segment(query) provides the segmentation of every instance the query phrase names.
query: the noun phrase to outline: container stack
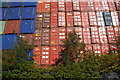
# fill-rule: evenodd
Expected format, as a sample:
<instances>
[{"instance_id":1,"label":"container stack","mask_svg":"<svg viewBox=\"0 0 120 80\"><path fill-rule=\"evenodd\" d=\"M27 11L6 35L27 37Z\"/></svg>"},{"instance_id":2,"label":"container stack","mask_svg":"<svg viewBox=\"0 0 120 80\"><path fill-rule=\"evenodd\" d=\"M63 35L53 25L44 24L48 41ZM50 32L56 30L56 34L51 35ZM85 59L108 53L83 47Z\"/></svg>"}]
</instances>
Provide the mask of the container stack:
<instances>
[{"instance_id":1,"label":"container stack","mask_svg":"<svg viewBox=\"0 0 120 80\"><path fill-rule=\"evenodd\" d=\"M117 1L111 0L37 0L39 1L25 2L15 2L3 3L3 5L0 9L1 12L2 10L2 18L0 18L0 33L3 40L2 45L3 43L3 48L1 49L10 49L10 45L9 46L7 45L12 43L9 42L12 41L17 44L17 39L16 35L19 33L21 38L22 37L24 40L28 40L29 44L32 44L34 39L34 44L38 46L34 48L33 53L37 57L33 56L35 65L41 65L39 64L46 65L51 65L56 63L59 58L61 58L62 53L61 52L63 44L64 43L60 40L65 40L68 35L69 32L73 32L74 29L77 34L81 38L80 42L86 44L85 50L93 52L99 55L101 55L101 53L109 53L110 50L114 50L116 54L119 47L112 43L116 43L115 39L120 35L120 2L116 0ZM82 51L81 49L81 53L83 53Z\"/></svg>"}]
</instances>

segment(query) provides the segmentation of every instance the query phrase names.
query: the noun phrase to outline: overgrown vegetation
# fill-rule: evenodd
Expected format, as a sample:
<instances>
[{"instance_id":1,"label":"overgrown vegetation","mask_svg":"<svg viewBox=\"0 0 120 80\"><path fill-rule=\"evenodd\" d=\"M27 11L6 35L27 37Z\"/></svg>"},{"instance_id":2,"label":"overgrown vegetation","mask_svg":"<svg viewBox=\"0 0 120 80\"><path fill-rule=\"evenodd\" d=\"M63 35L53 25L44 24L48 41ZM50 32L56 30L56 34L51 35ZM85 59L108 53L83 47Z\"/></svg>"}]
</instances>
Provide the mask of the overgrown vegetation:
<instances>
[{"instance_id":1,"label":"overgrown vegetation","mask_svg":"<svg viewBox=\"0 0 120 80\"><path fill-rule=\"evenodd\" d=\"M62 56L63 57L59 59L57 63L60 63L49 67L53 67L47 69L42 67L38 68L34 67L33 62L34 61L28 61L24 59L27 57L27 50L34 49L32 48L36 45L29 45L28 46L27 41L23 41L22 38L20 38L18 39L18 43L14 50L5 51L4 49L2 59L3 57L2 73L3 79L12 79L10 80L16 79L20 79L18 78L25 79L33 79L52 78L58 79L71 78L77 78L79 79L84 78L82 79L89 78L108 78L110 73L112 72L116 72L119 76L120 66L119 59L119 55L115 53L111 53L99 56L100 55L96 55L93 53L86 53L84 47L85 49L85 44L79 42L80 40L78 36L77 36L75 32L71 33L69 33L67 38L63 42L64 44L63 49L61 53L63 53ZM119 45L119 38L116 44ZM120 76L115 77L118 78L120 78ZM83 51L83 53L79 53L82 51ZM62 65L60 62L64 63Z\"/></svg>"}]
</instances>

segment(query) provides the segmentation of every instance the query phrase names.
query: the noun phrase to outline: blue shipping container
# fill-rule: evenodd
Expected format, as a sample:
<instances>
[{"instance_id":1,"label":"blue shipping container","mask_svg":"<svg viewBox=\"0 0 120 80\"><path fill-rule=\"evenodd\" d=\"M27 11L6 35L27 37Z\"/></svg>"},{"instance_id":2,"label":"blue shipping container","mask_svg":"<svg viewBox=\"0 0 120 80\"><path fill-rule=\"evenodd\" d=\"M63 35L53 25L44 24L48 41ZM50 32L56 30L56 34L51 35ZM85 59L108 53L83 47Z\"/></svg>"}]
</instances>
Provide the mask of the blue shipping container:
<instances>
[{"instance_id":1,"label":"blue shipping container","mask_svg":"<svg viewBox=\"0 0 120 80\"><path fill-rule=\"evenodd\" d=\"M23 0L23 6L37 6L37 0Z\"/></svg>"},{"instance_id":2,"label":"blue shipping container","mask_svg":"<svg viewBox=\"0 0 120 80\"><path fill-rule=\"evenodd\" d=\"M10 2L4 2L6 1L2 2L2 7L10 7Z\"/></svg>"},{"instance_id":3,"label":"blue shipping container","mask_svg":"<svg viewBox=\"0 0 120 80\"><path fill-rule=\"evenodd\" d=\"M0 50L2 50L2 35L0 35Z\"/></svg>"},{"instance_id":4,"label":"blue shipping container","mask_svg":"<svg viewBox=\"0 0 120 80\"><path fill-rule=\"evenodd\" d=\"M20 27L20 31L18 32L23 33L34 33L35 21L36 20L21 20Z\"/></svg>"},{"instance_id":5,"label":"blue shipping container","mask_svg":"<svg viewBox=\"0 0 120 80\"><path fill-rule=\"evenodd\" d=\"M1 15L0 20L6 20L7 19L8 9L9 8L0 8L0 12L1 10L0 15Z\"/></svg>"},{"instance_id":6,"label":"blue shipping container","mask_svg":"<svg viewBox=\"0 0 120 80\"><path fill-rule=\"evenodd\" d=\"M22 6L23 4L23 2L22 1L18 2L13 2L11 1L10 5L11 7L16 6Z\"/></svg>"},{"instance_id":7,"label":"blue shipping container","mask_svg":"<svg viewBox=\"0 0 120 80\"><path fill-rule=\"evenodd\" d=\"M36 7L24 7L22 11L22 19L34 19L36 16Z\"/></svg>"},{"instance_id":8,"label":"blue shipping container","mask_svg":"<svg viewBox=\"0 0 120 80\"><path fill-rule=\"evenodd\" d=\"M21 17L21 8L19 7L17 8L10 8L8 14L8 19L20 19Z\"/></svg>"},{"instance_id":9,"label":"blue shipping container","mask_svg":"<svg viewBox=\"0 0 120 80\"><path fill-rule=\"evenodd\" d=\"M16 34L9 34L7 35L3 35L2 38L2 49L12 49L16 46L18 38L18 35Z\"/></svg>"},{"instance_id":10,"label":"blue shipping container","mask_svg":"<svg viewBox=\"0 0 120 80\"><path fill-rule=\"evenodd\" d=\"M33 50L28 50L29 52L27 55L27 60L30 60L31 62L33 54Z\"/></svg>"}]
</instances>

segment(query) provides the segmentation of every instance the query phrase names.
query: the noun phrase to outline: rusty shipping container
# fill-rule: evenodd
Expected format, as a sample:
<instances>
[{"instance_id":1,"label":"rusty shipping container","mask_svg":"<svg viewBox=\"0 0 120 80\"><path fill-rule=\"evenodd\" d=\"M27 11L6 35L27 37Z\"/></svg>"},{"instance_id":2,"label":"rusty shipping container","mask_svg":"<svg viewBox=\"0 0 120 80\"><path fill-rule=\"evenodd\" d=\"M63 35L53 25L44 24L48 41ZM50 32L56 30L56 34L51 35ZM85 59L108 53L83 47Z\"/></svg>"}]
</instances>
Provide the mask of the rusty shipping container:
<instances>
[{"instance_id":1,"label":"rusty shipping container","mask_svg":"<svg viewBox=\"0 0 120 80\"><path fill-rule=\"evenodd\" d=\"M5 26L4 32L5 34L14 33L19 33L20 24L20 20L8 20L10 21L6 21Z\"/></svg>"},{"instance_id":2,"label":"rusty shipping container","mask_svg":"<svg viewBox=\"0 0 120 80\"><path fill-rule=\"evenodd\" d=\"M20 34L19 37L20 37L24 40L27 40L28 42L28 44L34 44L34 34Z\"/></svg>"}]
</instances>

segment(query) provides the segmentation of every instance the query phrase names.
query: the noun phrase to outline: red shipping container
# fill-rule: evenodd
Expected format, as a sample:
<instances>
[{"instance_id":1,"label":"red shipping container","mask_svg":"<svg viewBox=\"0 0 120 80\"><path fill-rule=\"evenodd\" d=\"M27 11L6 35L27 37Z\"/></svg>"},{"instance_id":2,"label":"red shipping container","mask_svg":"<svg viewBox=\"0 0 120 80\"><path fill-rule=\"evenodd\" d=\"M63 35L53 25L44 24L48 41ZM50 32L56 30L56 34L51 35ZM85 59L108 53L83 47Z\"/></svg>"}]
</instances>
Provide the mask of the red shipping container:
<instances>
[{"instance_id":1,"label":"red shipping container","mask_svg":"<svg viewBox=\"0 0 120 80\"><path fill-rule=\"evenodd\" d=\"M41 38L42 32L41 34L42 30L43 29L36 29L35 32L35 40L34 38L35 42L35 45L41 45L42 37Z\"/></svg>"},{"instance_id":2,"label":"red shipping container","mask_svg":"<svg viewBox=\"0 0 120 80\"><path fill-rule=\"evenodd\" d=\"M102 1L98 0L94 2L96 12L97 11L109 11L108 3L107 0L100 0Z\"/></svg>"},{"instance_id":3,"label":"red shipping container","mask_svg":"<svg viewBox=\"0 0 120 80\"><path fill-rule=\"evenodd\" d=\"M34 47L33 52L33 56L34 62L35 64L39 64L40 66L41 62L41 46L36 46L38 47Z\"/></svg>"},{"instance_id":4,"label":"red shipping container","mask_svg":"<svg viewBox=\"0 0 120 80\"><path fill-rule=\"evenodd\" d=\"M99 34L98 32L98 28L96 27L91 27L91 33L92 43L100 43Z\"/></svg>"},{"instance_id":5,"label":"red shipping container","mask_svg":"<svg viewBox=\"0 0 120 80\"><path fill-rule=\"evenodd\" d=\"M37 14L36 15L36 23L35 28L37 28L38 29L43 27L43 14L41 13Z\"/></svg>"},{"instance_id":6,"label":"red shipping container","mask_svg":"<svg viewBox=\"0 0 120 80\"><path fill-rule=\"evenodd\" d=\"M116 43L115 38L114 30L113 27L109 27L105 28L107 29L107 34L109 43Z\"/></svg>"},{"instance_id":7,"label":"red shipping container","mask_svg":"<svg viewBox=\"0 0 120 80\"><path fill-rule=\"evenodd\" d=\"M111 12L112 22L113 22L113 26L119 26L118 14L115 10L114 12Z\"/></svg>"},{"instance_id":8,"label":"red shipping container","mask_svg":"<svg viewBox=\"0 0 120 80\"><path fill-rule=\"evenodd\" d=\"M67 21L67 27L72 27L73 25L73 13L72 12L68 12L66 13Z\"/></svg>"},{"instance_id":9,"label":"red shipping container","mask_svg":"<svg viewBox=\"0 0 120 80\"><path fill-rule=\"evenodd\" d=\"M62 40L65 40L66 36L65 32L66 34L66 29L64 27L60 27L59 30L59 44L62 45L63 44Z\"/></svg>"},{"instance_id":10,"label":"red shipping container","mask_svg":"<svg viewBox=\"0 0 120 80\"><path fill-rule=\"evenodd\" d=\"M46 12L50 12L50 0L46 0L44 3L44 7L43 11Z\"/></svg>"},{"instance_id":11,"label":"red shipping container","mask_svg":"<svg viewBox=\"0 0 120 80\"><path fill-rule=\"evenodd\" d=\"M43 0L39 0L37 3L37 13L43 12L43 8L44 4L43 5Z\"/></svg>"},{"instance_id":12,"label":"red shipping container","mask_svg":"<svg viewBox=\"0 0 120 80\"><path fill-rule=\"evenodd\" d=\"M68 29L67 27L67 33L68 35L71 31L72 34L73 30L73 27L69 27Z\"/></svg>"},{"instance_id":13,"label":"red shipping container","mask_svg":"<svg viewBox=\"0 0 120 80\"><path fill-rule=\"evenodd\" d=\"M101 55L101 46L98 44L93 44L93 52L96 54Z\"/></svg>"},{"instance_id":14,"label":"red shipping container","mask_svg":"<svg viewBox=\"0 0 120 80\"><path fill-rule=\"evenodd\" d=\"M94 1L93 0L89 0L85 1L86 0L80 0L80 5L81 11L87 11L85 12L90 11L94 11Z\"/></svg>"},{"instance_id":15,"label":"red shipping container","mask_svg":"<svg viewBox=\"0 0 120 80\"><path fill-rule=\"evenodd\" d=\"M90 52L92 52L92 45L90 43L89 45L87 44L85 48L85 51Z\"/></svg>"},{"instance_id":16,"label":"red shipping container","mask_svg":"<svg viewBox=\"0 0 120 80\"><path fill-rule=\"evenodd\" d=\"M50 40L49 37L50 33L49 35L49 29L47 28L42 28L42 45L49 45Z\"/></svg>"},{"instance_id":17,"label":"red shipping container","mask_svg":"<svg viewBox=\"0 0 120 80\"><path fill-rule=\"evenodd\" d=\"M64 0L58 0L58 10L61 11L65 11L65 4Z\"/></svg>"},{"instance_id":18,"label":"red shipping container","mask_svg":"<svg viewBox=\"0 0 120 80\"><path fill-rule=\"evenodd\" d=\"M89 22L90 26L97 26L97 22L96 13L94 12L89 12Z\"/></svg>"},{"instance_id":19,"label":"red shipping container","mask_svg":"<svg viewBox=\"0 0 120 80\"><path fill-rule=\"evenodd\" d=\"M120 11L120 1L118 1L116 0L115 2L117 10Z\"/></svg>"},{"instance_id":20,"label":"red shipping container","mask_svg":"<svg viewBox=\"0 0 120 80\"><path fill-rule=\"evenodd\" d=\"M109 53L109 45L108 44L105 44L101 45L102 54L103 53Z\"/></svg>"},{"instance_id":21,"label":"red shipping container","mask_svg":"<svg viewBox=\"0 0 120 80\"><path fill-rule=\"evenodd\" d=\"M109 43L108 42L107 37L106 34L107 36L105 28L103 27L99 27L99 31L100 43L105 44Z\"/></svg>"},{"instance_id":22,"label":"red shipping container","mask_svg":"<svg viewBox=\"0 0 120 80\"><path fill-rule=\"evenodd\" d=\"M83 28L83 33L84 43L87 44L91 44L91 39L90 34L90 30L87 26L86 28Z\"/></svg>"},{"instance_id":23,"label":"red shipping container","mask_svg":"<svg viewBox=\"0 0 120 80\"><path fill-rule=\"evenodd\" d=\"M116 53L118 53L118 49L116 45L110 44L110 50Z\"/></svg>"},{"instance_id":24,"label":"red shipping container","mask_svg":"<svg viewBox=\"0 0 120 80\"><path fill-rule=\"evenodd\" d=\"M43 27L50 27L50 13L44 13L43 16Z\"/></svg>"},{"instance_id":25,"label":"red shipping container","mask_svg":"<svg viewBox=\"0 0 120 80\"><path fill-rule=\"evenodd\" d=\"M6 21L5 26L4 32L5 34L12 33L19 33L20 24L20 20L9 20L11 21Z\"/></svg>"},{"instance_id":26,"label":"red shipping container","mask_svg":"<svg viewBox=\"0 0 120 80\"><path fill-rule=\"evenodd\" d=\"M72 0L66 0L66 11L72 11Z\"/></svg>"},{"instance_id":27,"label":"red shipping container","mask_svg":"<svg viewBox=\"0 0 120 80\"><path fill-rule=\"evenodd\" d=\"M50 57L50 50L49 46L42 46L42 53L41 60L41 64L49 64L50 59L49 55Z\"/></svg>"},{"instance_id":28,"label":"red shipping container","mask_svg":"<svg viewBox=\"0 0 120 80\"><path fill-rule=\"evenodd\" d=\"M34 34L22 34L18 35L24 40L27 40L28 42L28 44L30 44L34 43Z\"/></svg>"},{"instance_id":29,"label":"red shipping container","mask_svg":"<svg viewBox=\"0 0 120 80\"><path fill-rule=\"evenodd\" d=\"M65 18L65 12L58 12L58 26L65 26L66 25Z\"/></svg>"},{"instance_id":30,"label":"red shipping container","mask_svg":"<svg viewBox=\"0 0 120 80\"><path fill-rule=\"evenodd\" d=\"M73 10L78 11L80 11L80 7L79 0L73 0Z\"/></svg>"},{"instance_id":31,"label":"red shipping container","mask_svg":"<svg viewBox=\"0 0 120 80\"><path fill-rule=\"evenodd\" d=\"M74 26L81 26L81 16L80 12L74 12Z\"/></svg>"},{"instance_id":32,"label":"red shipping container","mask_svg":"<svg viewBox=\"0 0 120 80\"><path fill-rule=\"evenodd\" d=\"M120 27L114 27L115 35L116 37L120 36Z\"/></svg>"},{"instance_id":33,"label":"red shipping container","mask_svg":"<svg viewBox=\"0 0 120 80\"><path fill-rule=\"evenodd\" d=\"M51 3L51 12L57 12L58 10L57 5L59 4L57 2L53 1Z\"/></svg>"},{"instance_id":34,"label":"red shipping container","mask_svg":"<svg viewBox=\"0 0 120 80\"><path fill-rule=\"evenodd\" d=\"M88 14L87 12L83 12L81 13L82 17L82 26L85 27L89 27Z\"/></svg>"},{"instance_id":35,"label":"red shipping container","mask_svg":"<svg viewBox=\"0 0 120 80\"><path fill-rule=\"evenodd\" d=\"M51 51L50 58L50 63L51 65L56 63L58 61L59 57L59 46L52 46L50 47Z\"/></svg>"},{"instance_id":36,"label":"red shipping container","mask_svg":"<svg viewBox=\"0 0 120 80\"><path fill-rule=\"evenodd\" d=\"M50 43L52 45L59 45L59 32L58 28L52 28L51 30Z\"/></svg>"},{"instance_id":37,"label":"red shipping container","mask_svg":"<svg viewBox=\"0 0 120 80\"><path fill-rule=\"evenodd\" d=\"M57 27L57 22L58 24L57 18L58 20L57 16L58 18L57 13L57 12L54 13L53 11L51 14L51 28L56 27Z\"/></svg>"},{"instance_id":38,"label":"red shipping container","mask_svg":"<svg viewBox=\"0 0 120 80\"><path fill-rule=\"evenodd\" d=\"M110 11L116 11L116 9L115 5L114 0L108 0L108 3Z\"/></svg>"},{"instance_id":39,"label":"red shipping container","mask_svg":"<svg viewBox=\"0 0 120 80\"><path fill-rule=\"evenodd\" d=\"M80 42L83 42L83 37L82 28L80 27L74 27L74 29L76 33L79 37L80 38Z\"/></svg>"}]
</instances>

